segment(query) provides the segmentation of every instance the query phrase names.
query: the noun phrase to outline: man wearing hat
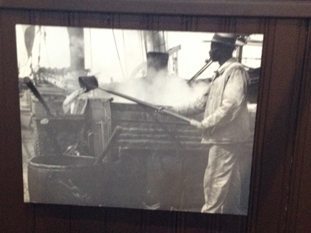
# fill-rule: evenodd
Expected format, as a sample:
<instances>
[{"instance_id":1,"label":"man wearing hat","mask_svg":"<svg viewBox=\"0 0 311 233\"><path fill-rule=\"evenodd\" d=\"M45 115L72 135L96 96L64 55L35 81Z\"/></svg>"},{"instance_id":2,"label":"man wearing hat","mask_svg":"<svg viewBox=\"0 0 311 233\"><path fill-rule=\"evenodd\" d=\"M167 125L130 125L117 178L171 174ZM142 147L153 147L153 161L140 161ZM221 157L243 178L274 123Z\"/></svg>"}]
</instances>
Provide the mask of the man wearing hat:
<instances>
[{"instance_id":1,"label":"man wearing hat","mask_svg":"<svg viewBox=\"0 0 311 233\"><path fill-rule=\"evenodd\" d=\"M204 116L202 121L191 121L191 125L203 130L203 134L202 143L210 144L208 162L204 176L204 196L205 202L202 208L202 212L215 213L240 214L247 214L247 208L248 194L241 193L241 178L243 164L246 156L250 157L251 153L249 145L250 131L246 96L247 90L248 74L244 68L232 55L237 45L236 40L237 36L234 34L222 33L217 33L213 36L209 53L211 61L218 62L220 66L213 77L209 91L205 95L190 106L183 106L175 110L184 114L204 111ZM247 172L246 176L249 178L250 174ZM246 197L242 201L240 197Z\"/></svg>"}]
</instances>

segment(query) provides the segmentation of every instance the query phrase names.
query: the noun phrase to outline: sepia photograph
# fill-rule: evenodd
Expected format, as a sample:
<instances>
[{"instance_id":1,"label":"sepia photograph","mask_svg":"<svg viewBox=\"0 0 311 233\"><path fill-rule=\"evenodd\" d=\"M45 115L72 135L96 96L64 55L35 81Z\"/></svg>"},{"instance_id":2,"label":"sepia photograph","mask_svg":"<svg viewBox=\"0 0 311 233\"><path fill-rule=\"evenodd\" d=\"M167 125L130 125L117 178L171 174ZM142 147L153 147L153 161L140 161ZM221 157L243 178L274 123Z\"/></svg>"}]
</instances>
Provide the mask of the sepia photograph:
<instances>
[{"instance_id":1,"label":"sepia photograph","mask_svg":"<svg viewBox=\"0 0 311 233\"><path fill-rule=\"evenodd\" d=\"M178 211L219 214L247 215L249 198L251 168L263 41L264 34L255 34L216 32L98 28L87 28L17 24L16 29L16 40L22 147L24 203L35 203Z\"/></svg>"}]
</instances>

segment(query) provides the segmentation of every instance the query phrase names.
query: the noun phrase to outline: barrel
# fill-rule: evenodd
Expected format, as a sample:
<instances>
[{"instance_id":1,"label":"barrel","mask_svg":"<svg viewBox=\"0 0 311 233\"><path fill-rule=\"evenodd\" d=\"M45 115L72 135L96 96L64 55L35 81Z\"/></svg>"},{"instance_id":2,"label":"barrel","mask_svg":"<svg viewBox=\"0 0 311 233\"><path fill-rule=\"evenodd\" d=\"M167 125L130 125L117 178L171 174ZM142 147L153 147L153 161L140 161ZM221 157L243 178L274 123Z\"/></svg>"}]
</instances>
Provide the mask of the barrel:
<instances>
[{"instance_id":1,"label":"barrel","mask_svg":"<svg viewBox=\"0 0 311 233\"><path fill-rule=\"evenodd\" d=\"M68 205L90 205L97 206L102 204L103 196L103 185L102 181L103 169L100 165L94 165L94 158L86 156L39 156L31 159L28 165L28 181L30 202L37 203L70 204Z\"/></svg>"}]
</instances>

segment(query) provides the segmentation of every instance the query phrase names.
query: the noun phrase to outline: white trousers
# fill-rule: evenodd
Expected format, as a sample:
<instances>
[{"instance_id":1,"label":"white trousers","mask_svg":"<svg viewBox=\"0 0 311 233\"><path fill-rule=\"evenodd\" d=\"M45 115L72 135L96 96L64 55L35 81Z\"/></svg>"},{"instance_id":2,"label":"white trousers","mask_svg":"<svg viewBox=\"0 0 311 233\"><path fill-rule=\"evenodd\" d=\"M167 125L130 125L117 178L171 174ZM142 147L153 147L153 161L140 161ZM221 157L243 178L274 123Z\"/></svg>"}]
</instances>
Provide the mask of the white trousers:
<instances>
[{"instance_id":1,"label":"white trousers","mask_svg":"<svg viewBox=\"0 0 311 233\"><path fill-rule=\"evenodd\" d=\"M247 208L249 189L249 185L251 165L251 146L245 144L223 145L211 145L209 152L208 163L204 176L204 196L205 202L201 211L208 213L236 214L247 215Z\"/></svg>"}]
</instances>

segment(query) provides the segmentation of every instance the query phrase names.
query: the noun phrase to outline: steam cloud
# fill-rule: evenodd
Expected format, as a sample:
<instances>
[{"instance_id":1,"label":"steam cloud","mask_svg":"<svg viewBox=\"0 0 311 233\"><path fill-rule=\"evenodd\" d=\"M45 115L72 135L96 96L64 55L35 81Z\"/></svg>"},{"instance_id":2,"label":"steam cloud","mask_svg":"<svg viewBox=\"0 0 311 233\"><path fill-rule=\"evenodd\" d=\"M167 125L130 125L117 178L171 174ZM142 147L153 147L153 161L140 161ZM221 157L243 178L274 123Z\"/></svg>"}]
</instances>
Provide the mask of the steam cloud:
<instances>
[{"instance_id":1,"label":"steam cloud","mask_svg":"<svg viewBox=\"0 0 311 233\"><path fill-rule=\"evenodd\" d=\"M192 85L187 84L187 81L181 78L174 76L167 76L157 75L159 76L140 78L142 79L136 79L125 82L120 83L116 83L105 85L105 89L106 88L125 94L150 103L155 105L168 106L177 106L186 105L191 103L208 91L209 85L207 82L196 82ZM119 97L111 96L115 102L130 102L123 98Z\"/></svg>"}]
</instances>

